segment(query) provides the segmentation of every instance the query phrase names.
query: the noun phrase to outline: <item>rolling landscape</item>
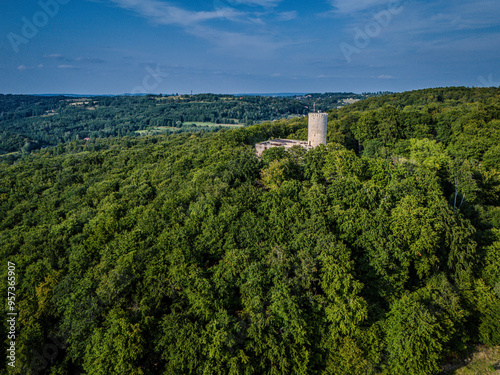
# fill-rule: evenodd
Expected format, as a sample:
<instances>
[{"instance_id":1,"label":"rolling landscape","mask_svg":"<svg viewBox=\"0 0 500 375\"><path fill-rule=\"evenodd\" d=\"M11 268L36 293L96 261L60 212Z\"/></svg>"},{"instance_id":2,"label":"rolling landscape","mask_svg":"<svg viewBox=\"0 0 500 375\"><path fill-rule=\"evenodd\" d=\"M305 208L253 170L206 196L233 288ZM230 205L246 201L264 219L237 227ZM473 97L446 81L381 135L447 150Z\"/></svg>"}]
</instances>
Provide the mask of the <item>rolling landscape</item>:
<instances>
[{"instance_id":1,"label":"rolling landscape","mask_svg":"<svg viewBox=\"0 0 500 375\"><path fill-rule=\"evenodd\" d=\"M237 127L261 122L286 118L300 117L308 113L310 108L317 107L319 111L345 106L349 100L353 101L380 94L327 93L288 97L216 95L212 94L158 96L154 95L142 96L111 96L88 97L10 95L0 95L0 155L7 155L13 158L34 150L76 140L126 136L168 134L201 130L208 131L218 130L222 127Z\"/></svg>"},{"instance_id":2,"label":"rolling landscape","mask_svg":"<svg viewBox=\"0 0 500 375\"><path fill-rule=\"evenodd\" d=\"M17 288L19 334L16 339L17 361L53 374L436 374L448 368L461 369L475 349L500 346L500 89L443 88L376 96L329 112L328 143L312 150L271 148L257 159L254 144L272 138L307 139L307 119L301 117L215 131L193 130L170 134L79 139L5 158L0 163L1 255L23 270ZM134 121L129 97L116 98L115 111ZM497 369L498 352L493 352L484 368ZM33 129L40 139L50 139L52 129ZM70 139L82 130L66 128ZM25 98L19 97L17 108L23 107Z\"/></svg>"},{"instance_id":3,"label":"rolling landscape","mask_svg":"<svg viewBox=\"0 0 500 375\"><path fill-rule=\"evenodd\" d=\"M29 0L4 2L0 14L0 342L0 375L500 375L500 2L496 0L191 0Z\"/></svg>"}]
</instances>

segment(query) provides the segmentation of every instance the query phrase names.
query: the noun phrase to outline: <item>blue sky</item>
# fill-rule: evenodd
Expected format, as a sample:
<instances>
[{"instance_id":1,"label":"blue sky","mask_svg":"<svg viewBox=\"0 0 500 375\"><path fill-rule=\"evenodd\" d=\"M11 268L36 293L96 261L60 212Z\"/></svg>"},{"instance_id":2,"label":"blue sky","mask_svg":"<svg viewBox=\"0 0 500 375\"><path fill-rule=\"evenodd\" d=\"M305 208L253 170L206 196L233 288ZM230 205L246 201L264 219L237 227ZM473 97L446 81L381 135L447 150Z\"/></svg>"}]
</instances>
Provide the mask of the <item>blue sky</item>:
<instances>
[{"instance_id":1,"label":"blue sky","mask_svg":"<svg viewBox=\"0 0 500 375\"><path fill-rule=\"evenodd\" d=\"M188 2L159 0L25 0L4 2L0 18L0 93L33 93L118 94L134 92L169 93L258 93L350 91L356 92L399 91L442 86L500 86L500 0L494 0L401 0L329 0L308 2L293 0L197 0Z\"/></svg>"}]
</instances>

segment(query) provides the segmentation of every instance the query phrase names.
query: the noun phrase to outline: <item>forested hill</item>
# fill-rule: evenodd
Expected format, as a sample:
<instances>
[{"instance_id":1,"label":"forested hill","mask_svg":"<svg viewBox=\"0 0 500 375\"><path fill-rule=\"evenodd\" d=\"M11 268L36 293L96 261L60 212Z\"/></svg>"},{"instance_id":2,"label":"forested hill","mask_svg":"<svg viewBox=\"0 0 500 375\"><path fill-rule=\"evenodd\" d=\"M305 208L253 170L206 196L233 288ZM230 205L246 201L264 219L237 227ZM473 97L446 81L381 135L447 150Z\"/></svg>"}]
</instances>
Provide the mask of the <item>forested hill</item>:
<instances>
[{"instance_id":1,"label":"forested hill","mask_svg":"<svg viewBox=\"0 0 500 375\"><path fill-rule=\"evenodd\" d=\"M0 256L4 261L0 278L7 280L7 260L16 264L17 366L49 374L437 374L448 360L462 356L476 344L500 345L500 107L500 90L455 88L418 91L371 99L329 113L329 144L310 151L269 149L257 160L253 144L271 137L306 138L306 119L293 119L210 133L203 132L156 136L75 141L26 155L21 161L0 163ZM8 374L6 356L0 356L1 374ZM0 283L0 295L7 296L6 283ZM4 319L1 335L7 337L8 324Z\"/></svg>"}]
</instances>

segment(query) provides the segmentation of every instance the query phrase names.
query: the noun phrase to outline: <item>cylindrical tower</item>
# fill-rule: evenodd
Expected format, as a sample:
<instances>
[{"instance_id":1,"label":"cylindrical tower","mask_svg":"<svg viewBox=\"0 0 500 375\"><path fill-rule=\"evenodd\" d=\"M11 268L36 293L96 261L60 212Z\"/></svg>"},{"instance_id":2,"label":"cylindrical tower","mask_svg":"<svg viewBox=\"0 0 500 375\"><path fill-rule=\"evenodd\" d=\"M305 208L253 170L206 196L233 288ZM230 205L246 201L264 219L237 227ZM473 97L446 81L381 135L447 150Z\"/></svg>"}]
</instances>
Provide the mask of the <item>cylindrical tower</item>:
<instances>
[{"instance_id":1,"label":"cylindrical tower","mask_svg":"<svg viewBox=\"0 0 500 375\"><path fill-rule=\"evenodd\" d=\"M328 113L309 113L308 120L308 143L310 146L315 147L321 144L327 145L327 129Z\"/></svg>"}]
</instances>

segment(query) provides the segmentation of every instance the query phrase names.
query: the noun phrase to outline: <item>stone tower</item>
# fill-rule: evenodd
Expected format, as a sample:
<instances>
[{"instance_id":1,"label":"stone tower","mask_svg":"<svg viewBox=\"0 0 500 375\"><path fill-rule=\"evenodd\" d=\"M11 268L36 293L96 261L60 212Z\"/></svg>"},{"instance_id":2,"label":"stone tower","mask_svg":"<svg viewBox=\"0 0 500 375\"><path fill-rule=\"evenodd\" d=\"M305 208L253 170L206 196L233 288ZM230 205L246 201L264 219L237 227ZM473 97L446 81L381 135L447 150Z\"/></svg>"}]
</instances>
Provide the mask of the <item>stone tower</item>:
<instances>
[{"instance_id":1,"label":"stone tower","mask_svg":"<svg viewBox=\"0 0 500 375\"><path fill-rule=\"evenodd\" d=\"M321 144L327 145L327 127L328 113L309 113L308 122L308 146L315 147Z\"/></svg>"}]
</instances>

